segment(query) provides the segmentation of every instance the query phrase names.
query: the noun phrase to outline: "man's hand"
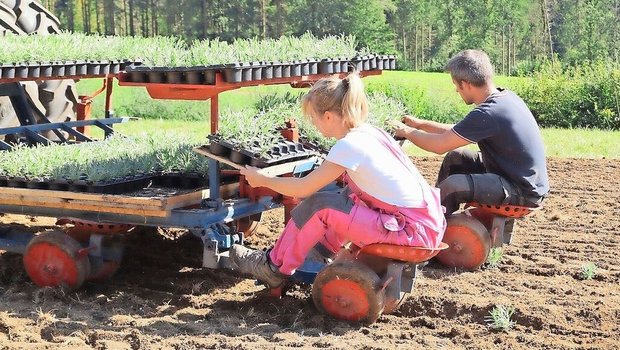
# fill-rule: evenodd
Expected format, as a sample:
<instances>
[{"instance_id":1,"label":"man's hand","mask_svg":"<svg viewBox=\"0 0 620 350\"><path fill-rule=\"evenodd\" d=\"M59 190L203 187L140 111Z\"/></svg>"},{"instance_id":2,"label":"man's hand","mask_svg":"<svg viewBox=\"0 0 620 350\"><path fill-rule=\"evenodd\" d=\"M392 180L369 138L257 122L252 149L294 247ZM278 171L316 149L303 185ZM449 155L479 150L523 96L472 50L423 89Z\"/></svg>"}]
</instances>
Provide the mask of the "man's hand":
<instances>
[{"instance_id":1,"label":"man's hand","mask_svg":"<svg viewBox=\"0 0 620 350\"><path fill-rule=\"evenodd\" d=\"M388 121L388 125L391 127L394 132L394 136L398 137L407 138L407 135L411 132L413 128L408 126L401 122L394 120L390 120L392 121Z\"/></svg>"},{"instance_id":2,"label":"man's hand","mask_svg":"<svg viewBox=\"0 0 620 350\"><path fill-rule=\"evenodd\" d=\"M402 119L401 121L406 125L413 128L418 128L421 126L422 122L419 118L413 116L407 115L405 115Z\"/></svg>"},{"instance_id":3,"label":"man's hand","mask_svg":"<svg viewBox=\"0 0 620 350\"><path fill-rule=\"evenodd\" d=\"M265 185L267 181L268 177L265 176L259 173L259 168L249 166L245 165L247 166L239 171L241 175L245 176L247 182L253 187L266 187Z\"/></svg>"}]
</instances>

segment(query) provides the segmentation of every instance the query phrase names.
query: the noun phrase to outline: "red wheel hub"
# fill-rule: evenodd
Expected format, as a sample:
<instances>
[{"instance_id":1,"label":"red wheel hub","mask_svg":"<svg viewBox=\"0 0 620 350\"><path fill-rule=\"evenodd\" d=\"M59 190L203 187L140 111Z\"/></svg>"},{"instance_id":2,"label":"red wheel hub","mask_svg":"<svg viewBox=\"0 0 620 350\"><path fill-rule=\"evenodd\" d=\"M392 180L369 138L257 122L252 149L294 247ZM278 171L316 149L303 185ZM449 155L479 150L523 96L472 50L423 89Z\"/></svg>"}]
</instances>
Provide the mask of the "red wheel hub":
<instances>
[{"instance_id":1,"label":"red wheel hub","mask_svg":"<svg viewBox=\"0 0 620 350\"><path fill-rule=\"evenodd\" d=\"M79 243L64 233L59 231L47 231L34 238L28 245L24 254L23 259L24 266L27 273L33 282L39 286L44 287L48 286L53 287L66 287L70 289L74 289L80 287L90 272L90 262Z\"/></svg>"},{"instance_id":2,"label":"red wheel hub","mask_svg":"<svg viewBox=\"0 0 620 350\"><path fill-rule=\"evenodd\" d=\"M334 279L326 283L322 288L322 304L326 311L331 315L337 318L352 321L357 321L367 316L369 312L370 306L366 290L361 286L353 281L347 280Z\"/></svg>"},{"instance_id":3,"label":"red wheel hub","mask_svg":"<svg viewBox=\"0 0 620 350\"><path fill-rule=\"evenodd\" d=\"M463 215L458 215L448 220L448 225L443 238L443 242L449 245L448 249L441 252L437 255L437 259L443 264L450 267L455 267L473 270L479 268L486 260L490 250L490 235L484 225L474 218Z\"/></svg>"},{"instance_id":4,"label":"red wheel hub","mask_svg":"<svg viewBox=\"0 0 620 350\"><path fill-rule=\"evenodd\" d=\"M62 249L54 245L47 242L41 242L30 247L23 260L26 270L28 274L34 283L40 286L58 286L65 285L71 288L75 288L79 283L79 273L77 265L73 257Z\"/></svg>"}]
</instances>

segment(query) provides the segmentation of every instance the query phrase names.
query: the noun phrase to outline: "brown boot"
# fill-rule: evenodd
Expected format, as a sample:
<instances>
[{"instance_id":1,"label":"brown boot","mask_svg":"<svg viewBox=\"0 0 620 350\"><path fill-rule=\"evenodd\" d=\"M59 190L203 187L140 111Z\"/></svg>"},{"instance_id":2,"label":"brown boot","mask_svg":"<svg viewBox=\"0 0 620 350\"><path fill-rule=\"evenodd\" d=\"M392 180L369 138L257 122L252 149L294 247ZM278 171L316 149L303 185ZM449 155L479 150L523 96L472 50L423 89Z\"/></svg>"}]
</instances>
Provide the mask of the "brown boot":
<instances>
[{"instance_id":1,"label":"brown boot","mask_svg":"<svg viewBox=\"0 0 620 350\"><path fill-rule=\"evenodd\" d=\"M229 249L229 256L231 260L236 266L238 271L242 273L251 275L271 288L276 288L282 285L285 279L285 276L279 272L278 267L273 265L269 260L265 251L255 250L247 248L241 245L235 244Z\"/></svg>"}]
</instances>

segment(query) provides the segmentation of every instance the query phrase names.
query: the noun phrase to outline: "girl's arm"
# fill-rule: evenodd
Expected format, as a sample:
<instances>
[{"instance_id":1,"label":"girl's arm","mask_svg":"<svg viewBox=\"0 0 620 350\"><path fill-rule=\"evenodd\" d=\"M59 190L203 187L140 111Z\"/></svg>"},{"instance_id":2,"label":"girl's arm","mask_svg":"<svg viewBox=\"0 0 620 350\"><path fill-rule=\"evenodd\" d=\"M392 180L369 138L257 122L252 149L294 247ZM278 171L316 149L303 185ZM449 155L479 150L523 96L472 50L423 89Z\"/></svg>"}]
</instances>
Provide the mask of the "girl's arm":
<instances>
[{"instance_id":1,"label":"girl's arm","mask_svg":"<svg viewBox=\"0 0 620 350\"><path fill-rule=\"evenodd\" d=\"M345 168L335 163L328 161L324 161L319 167L303 178L285 177L272 177L263 175L258 172L260 169L248 166L240 171L241 175L244 175L249 184L253 187L266 187L271 189L286 196L301 198L307 197L321 189L336 179L345 172Z\"/></svg>"}]
</instances>

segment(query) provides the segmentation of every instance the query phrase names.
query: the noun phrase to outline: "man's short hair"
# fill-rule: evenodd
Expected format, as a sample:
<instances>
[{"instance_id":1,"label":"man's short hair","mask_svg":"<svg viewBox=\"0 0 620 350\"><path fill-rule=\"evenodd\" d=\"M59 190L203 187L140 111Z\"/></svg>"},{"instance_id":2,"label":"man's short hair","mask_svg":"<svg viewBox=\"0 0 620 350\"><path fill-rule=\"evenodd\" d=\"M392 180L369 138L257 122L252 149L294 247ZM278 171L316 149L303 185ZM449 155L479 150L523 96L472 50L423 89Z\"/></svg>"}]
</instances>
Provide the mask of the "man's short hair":
<instances>
[{"instance_id":1,"label":"man's short hair","mask_svg":"<svg viewBox=\"0 0 620 350\"><path fill-rule=\"evenodd\" d=\"M446 66L445 70L451 74L452 78L458 82L465 81L475 86L480 87L491 81L493 76L493 67L487 54L480 50L476 50L469 49L460 52L449 60Z\"/></svg>"}]
</instances>

